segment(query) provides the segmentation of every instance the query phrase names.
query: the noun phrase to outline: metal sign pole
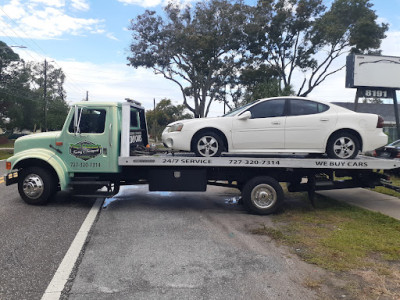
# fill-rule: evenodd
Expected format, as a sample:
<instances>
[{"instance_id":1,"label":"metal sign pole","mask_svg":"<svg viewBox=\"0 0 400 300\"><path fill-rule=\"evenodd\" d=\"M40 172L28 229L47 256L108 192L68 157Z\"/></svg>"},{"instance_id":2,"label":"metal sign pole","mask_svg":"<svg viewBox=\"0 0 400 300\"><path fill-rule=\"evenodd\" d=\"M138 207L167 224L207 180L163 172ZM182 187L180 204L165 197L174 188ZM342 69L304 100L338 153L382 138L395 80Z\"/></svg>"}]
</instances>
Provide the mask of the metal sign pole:
<instances>
[{"instance_id":1,"label":"metal sign pole","mask_svg":"<svg viewBox=\"0 0 400 300\"><path fill-rule=\"evenodd\" d=\"M395 89L392 90L393 96L394 107L395 117L397 132L397 139L400 139L400 131L399 116L398 107L396 91Z\"/></svg>"}]
</instances>

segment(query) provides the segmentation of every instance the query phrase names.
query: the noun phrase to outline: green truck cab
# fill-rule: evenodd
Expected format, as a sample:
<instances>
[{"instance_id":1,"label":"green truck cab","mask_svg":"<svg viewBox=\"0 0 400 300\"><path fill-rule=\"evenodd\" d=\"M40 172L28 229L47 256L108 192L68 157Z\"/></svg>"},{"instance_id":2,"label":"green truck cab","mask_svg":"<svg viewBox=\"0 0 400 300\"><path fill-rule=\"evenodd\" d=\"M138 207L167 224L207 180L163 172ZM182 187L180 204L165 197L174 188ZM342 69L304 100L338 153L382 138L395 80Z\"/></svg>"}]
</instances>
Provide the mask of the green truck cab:
<instances>
[{"instance_id":1,"label":"green truck cab","mask_svg":"<svg viewBox=\"0 0 400 300\"><path fill-rule=\"evenodd\" d=\"M40 133L22 137L17 139L14 146L14 155L7 160L6 166L10 173L6 177L6 185L17 183L19 192L22 199L29 204L46 204L57 190L70 190L77 194L91 193L106 185L108 192L117 192L121 178L122 170L118 163L118 159L121 149L121 131L129 131L125 143L129 143L129 148L146 146L148 142L147 131L144 108L137 102L131 100L123 103L113 102L81 102L72 106L61 131ZM122 115L127 115L128 124L123 124ZM18 173L18 176L12 175Z\"/></svg>"}]
</instances>

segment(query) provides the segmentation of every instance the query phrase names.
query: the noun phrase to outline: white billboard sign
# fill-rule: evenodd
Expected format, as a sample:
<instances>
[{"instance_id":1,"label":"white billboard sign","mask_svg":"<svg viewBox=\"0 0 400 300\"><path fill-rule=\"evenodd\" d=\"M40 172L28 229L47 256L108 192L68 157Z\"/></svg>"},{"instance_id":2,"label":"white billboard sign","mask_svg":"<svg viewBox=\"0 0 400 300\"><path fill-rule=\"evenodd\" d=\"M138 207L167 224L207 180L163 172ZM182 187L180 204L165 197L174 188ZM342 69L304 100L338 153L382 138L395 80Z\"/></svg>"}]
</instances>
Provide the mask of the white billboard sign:
<instances>
[{"instance_id":1,"label":"white billboard sign","mask_svg":"<svg viewBox=\"0 0 400 300\"><path fill-rule=\"evenodd\" d=\"M367 87L374 87L400 89L400 57L367 55L350 55L347 57L346 68L346 88Z\"/></svg>"}]
</instances>

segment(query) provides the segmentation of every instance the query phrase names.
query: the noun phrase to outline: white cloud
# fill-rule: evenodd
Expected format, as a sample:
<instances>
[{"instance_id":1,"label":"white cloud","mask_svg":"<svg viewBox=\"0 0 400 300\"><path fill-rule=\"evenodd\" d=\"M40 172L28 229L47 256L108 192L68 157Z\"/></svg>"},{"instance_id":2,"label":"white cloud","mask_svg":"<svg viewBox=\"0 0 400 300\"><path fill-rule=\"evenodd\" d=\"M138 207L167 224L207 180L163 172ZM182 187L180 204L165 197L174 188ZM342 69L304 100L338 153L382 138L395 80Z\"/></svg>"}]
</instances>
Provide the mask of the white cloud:
<instances>
[{"instance_id":1,"label":"white cloud","mask_svg":"<svg viewBox=\"0 0 400 300\"><path fill-rule=\"evenodd\" d=\"M47 6L60 7L64 7L65 3L65 1L63 0L29 0L32 2L30 3L35 3L42 4Z\"/></svg>"},{"instance_id":2,"label":"white cloud","mask_svg":"<svg viewBox=\"0 0 400 300\"><path fill-rule=\"evenodd\" d=\"M88 2L85 0L71 0L72 4L71 4L74 9L82 11L88 11L90 7Z\"/></svg>"},{"instance_id":3,"label":"white cloud","mask_svg":"<svg viewBox=\"0 0 400 300\"><path fill-rule=\"evenodd\" d=\"M112 40L114 40L118 41L118 37L117 39L112 33L108 33L106 34L107 38L108 38Z\"/></svg>"},{"instance_id":4,"label":"white cloud","mask_svg":"<svg viewBox=\"0 0 400 300\"><path fill-rule=\"evenodd\" d=\"M142 6L143 7L153 7L161 4L162 2L162 0L117 0L120 2L125 4Z\"/></svg>"},{"instance_id":5,"label":"white cloud","mask_svg":"<svg viewBox=\"0 0 400 300\"><path fill-rule=\"evenodd\" d=\"M193 2L200 1L198 0L116 0L126 5L135 5L143 7L154 7L160 5L164 6L171 2L174 2L178 4L183 7Z\"/></svg>"},{"instance_id":6,"label":"white cloud","mask_svg":"<svg viewBox=\"0 0 400 300\"><path fill-rule=\"evenodd\" d=\"M87 62L67 61L57 61L57 64L62 67L66 75L65 87L67 92L67 101L73 102L83 100L88 90L90 101L122 101L126 98L132 98L142 103L148 109L153 108L153 99L155 98L157 102L166 97L172 99L174 103L182 104L182 96L178 87L173 83L147 69L135 69L124 64L95 64Z\"/></svg>"},{"instance_id":7,"label":"white cloud","mask_svg":"<svg viewBox=\"0 0 400 300\"><path fill-rule=\"evenodd\" d=\"M104 20L92 18L79 18L71 16L66 12L65 1L61 0L12 0L7 4L0 7L0 22L2 29L1 33L6 36L17 37L27 37L35 39L50 39L59 38L66 34L79 35L83 35L88 32L91 33L104 33ZM71 5L77 9L86 10L89 6L86 0L71 0Z\"/></svg>"},{"instance_id":8,"label":"white cloud","mask_svg":"<svg viewBox=\"0 0 400 300\"><path fill-rule=\"evenodd\" d=\"M382 55L395 56L400 56L400 31L391 31L387 33L387 37L382 42L381 48L382 50Z\"/></svg>"}]
</instances>

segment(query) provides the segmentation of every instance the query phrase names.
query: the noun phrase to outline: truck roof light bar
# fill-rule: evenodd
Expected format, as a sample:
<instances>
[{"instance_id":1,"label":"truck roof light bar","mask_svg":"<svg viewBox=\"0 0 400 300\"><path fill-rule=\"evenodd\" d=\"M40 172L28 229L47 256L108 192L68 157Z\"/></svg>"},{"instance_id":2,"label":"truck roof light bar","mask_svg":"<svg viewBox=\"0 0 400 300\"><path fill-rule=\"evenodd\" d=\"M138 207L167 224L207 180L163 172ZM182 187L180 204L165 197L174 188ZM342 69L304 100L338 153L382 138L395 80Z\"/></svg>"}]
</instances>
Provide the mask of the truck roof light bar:
<instances>
[{"instance_id":1,"label":"truck roof light bar","mask_svg":"<svg viewBox=\"0 0 400 300\"><path fill-rule=\"evenodd\" d=\"M141 103L133 99L129 98L125 98L126 101L130 103L137 104L135 105L141 106Z\"/></svg>"}]
</instances>

